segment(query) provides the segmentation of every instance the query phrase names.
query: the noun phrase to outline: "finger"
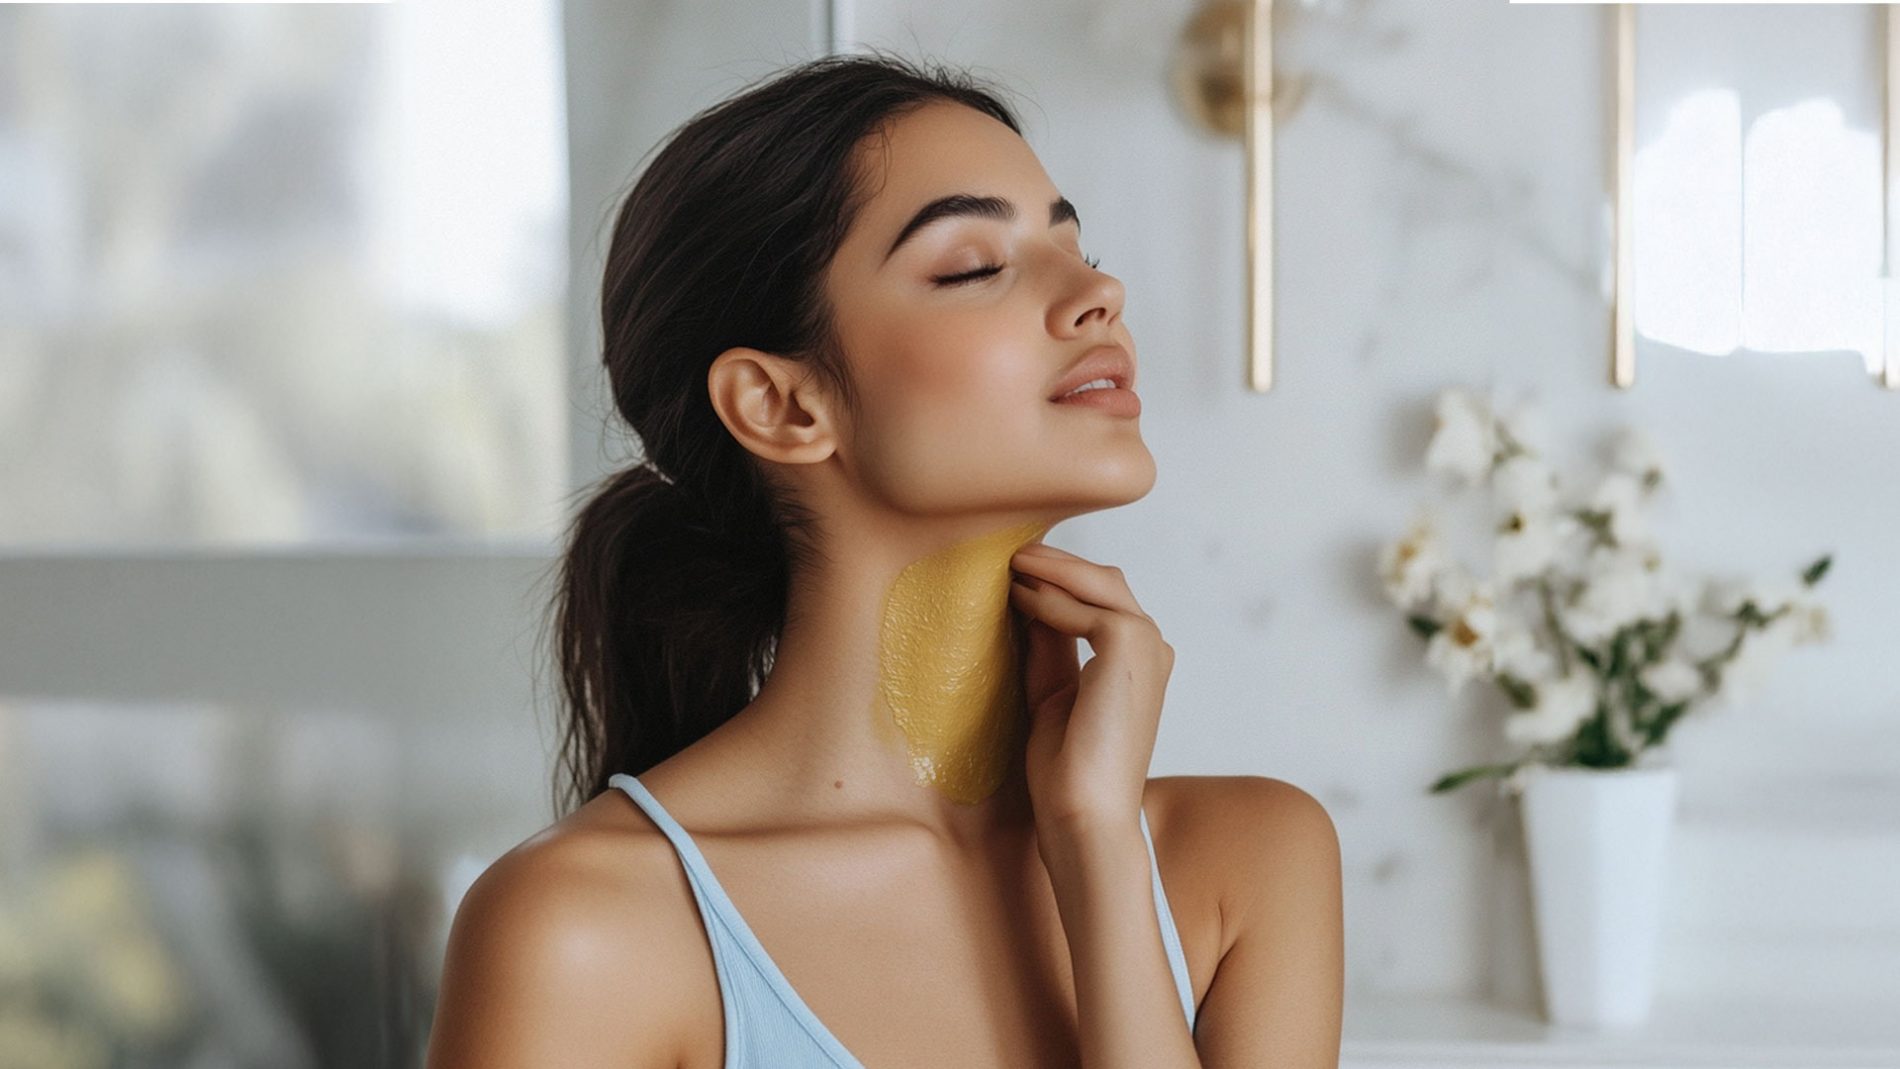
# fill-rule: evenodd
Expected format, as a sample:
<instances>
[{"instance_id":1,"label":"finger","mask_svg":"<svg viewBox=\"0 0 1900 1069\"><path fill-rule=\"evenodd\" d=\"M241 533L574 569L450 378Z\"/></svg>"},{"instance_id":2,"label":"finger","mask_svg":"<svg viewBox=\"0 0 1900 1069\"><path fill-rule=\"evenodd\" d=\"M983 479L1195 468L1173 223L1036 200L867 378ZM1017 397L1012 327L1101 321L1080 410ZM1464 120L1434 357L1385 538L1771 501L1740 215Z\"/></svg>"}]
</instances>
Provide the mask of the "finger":
<instances>
[{"instance_id":1,"label":"finger","mask_svg":"<svg viewBox=\"0 0 1900 1069\"><path fill-rule=\"evenodd\" d=\"M1075 559L1084 559L1079 555L1048 543L1039 541L1030 542L1018 547L1018 552L1046 552L1056 554Z\"/></svg>"},{"instance_id":2,"label":"finger","mask_svg":"<svg viewBox=\"0 0 1900 1069\"><path fill-rule=\"evenodd\" d=\"M1125 628L1136 626L1152 626L1152 621L1144 616L1134 616L1082 600L1060 585L1049 582L1039 582L1034 587L1019 579L1011 583L1011 600L1033 618L1068 636L1085 638L1098 653L1125 635Z\"/></svg>"},{"instance_id":3,"label":"finger","mask_svg":"<svg viewBox=\"0 0 1900 1069\"><path fill-rule=\"evenodd\" d=\"M1020 553L1011 560L1011 569L1059 584L1080 600L1145 619L1149 618L1130 589L1121 569L1071 557L1054 557L1040 554Z\"/></svg>"},{"instance_id":4,"label":"finger","mask_svg":"<svg viewBox=\"0 0 1900 1069\"><path fill-rule=\"evenodd\" d=\"M1064 559L1089 563L1095 563L1087 558L1077 554L1046 543L1035 542L1019 547L1018 552L1047 556L1056 559Z\"/></svg>"}]
</instances>

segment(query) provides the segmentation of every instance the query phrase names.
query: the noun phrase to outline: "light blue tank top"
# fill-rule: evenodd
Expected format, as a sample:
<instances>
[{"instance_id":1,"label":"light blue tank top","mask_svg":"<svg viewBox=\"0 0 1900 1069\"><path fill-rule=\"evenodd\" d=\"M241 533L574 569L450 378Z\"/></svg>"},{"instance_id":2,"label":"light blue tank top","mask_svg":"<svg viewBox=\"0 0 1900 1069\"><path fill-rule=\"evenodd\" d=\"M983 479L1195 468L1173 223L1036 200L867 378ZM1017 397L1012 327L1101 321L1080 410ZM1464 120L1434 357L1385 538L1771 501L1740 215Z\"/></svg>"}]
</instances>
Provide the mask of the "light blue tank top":
<instances>
[{"instance_id":1,"label":"light blue tank top","mask_svg":"<svg viewBox=\"0 0 1900 1069\"><path fill-rule=\"evenodd\" d=\"M722 1002L725 1044L724 1069L864 1069L860 1063L806 1005L768 954L719 884L691 837L636 777L621 772L610 777L609 784L626 792L667 836L680 857L711 944ZM1195 1006L1181 943L1162 886L1144 810L1139 817L1150 860L1154 898L1166 953L1190 1031L1194 1026Z\"/></svg>"}]
</instances>

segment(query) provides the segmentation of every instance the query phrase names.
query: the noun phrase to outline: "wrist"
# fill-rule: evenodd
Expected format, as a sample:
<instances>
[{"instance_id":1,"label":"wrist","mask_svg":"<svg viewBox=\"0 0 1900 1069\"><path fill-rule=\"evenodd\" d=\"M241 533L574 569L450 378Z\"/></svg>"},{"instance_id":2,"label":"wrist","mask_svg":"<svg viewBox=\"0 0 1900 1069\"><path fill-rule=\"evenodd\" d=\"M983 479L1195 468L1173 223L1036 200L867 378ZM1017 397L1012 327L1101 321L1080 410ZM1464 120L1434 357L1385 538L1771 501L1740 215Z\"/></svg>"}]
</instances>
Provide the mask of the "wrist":
<instances>
[{"instance_id":1,"label":"wrist","mask_svg":"<svg viewBox=\"0 0 1900 1069\"><path fill-rule=\"evenodd\" d=\"M1137 815L1134 819L1091 817L1070 817L1037 821L1037 847L1045 867L1053 874L1109 874L1139 865L1144 871L1147 865L1146 850Z\"/></svg>"}]
</instances>

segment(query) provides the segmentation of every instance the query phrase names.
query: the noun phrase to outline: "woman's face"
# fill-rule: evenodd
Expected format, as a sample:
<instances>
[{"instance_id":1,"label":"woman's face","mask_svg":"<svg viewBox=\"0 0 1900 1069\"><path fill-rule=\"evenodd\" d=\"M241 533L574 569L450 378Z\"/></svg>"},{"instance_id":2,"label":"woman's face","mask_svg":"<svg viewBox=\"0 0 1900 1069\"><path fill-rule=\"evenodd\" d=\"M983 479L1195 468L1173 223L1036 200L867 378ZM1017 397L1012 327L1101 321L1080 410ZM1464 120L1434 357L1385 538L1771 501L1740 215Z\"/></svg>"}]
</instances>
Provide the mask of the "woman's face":
<instances>
[{"instance_id":1,"label":"woman's face","mask_svg":"<svg viewBox=\"0 0 1900 1069\"><path fill-rule=\"evenodd\" d=\"M1124 287L1116 277L1088 266L1077 220L1051 207L1062 196L1024 140L1005 125L973 108L934 102L894 122L885 139L868 138L859 155L871 191L829 269L826 284L848 365L861 395L862 422L841 430L837 452L859 490L899 513L1074 514L1131 502L1145 495L1155 482L1155 464L1139 433L1139 418L1083 404L1059 404L1049 400L1061 377L1087 351L1108 344L1124 348L1133 367L1134 341L1123 319ZM1002 199L1013 208L1013 219L962 213L941 216L896 241L921 209L950 194Z\"/></svg>"}]
</instances>

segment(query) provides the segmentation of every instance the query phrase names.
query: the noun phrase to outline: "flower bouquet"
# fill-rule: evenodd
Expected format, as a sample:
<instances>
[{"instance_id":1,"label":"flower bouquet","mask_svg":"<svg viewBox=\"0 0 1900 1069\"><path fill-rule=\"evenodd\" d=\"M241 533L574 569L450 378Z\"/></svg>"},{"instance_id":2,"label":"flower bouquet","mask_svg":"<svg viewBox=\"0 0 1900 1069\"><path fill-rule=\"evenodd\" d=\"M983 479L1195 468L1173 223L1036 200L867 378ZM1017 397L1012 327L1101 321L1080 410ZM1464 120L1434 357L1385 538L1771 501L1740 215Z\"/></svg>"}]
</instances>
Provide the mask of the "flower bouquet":
<instances>
[{"instance_id":1,"label":"flower bouquet","mask_svg":"<svg viewBox=\"0 0 1900 1069\"><path fill-rule=\"evenodd\" d=\"M1436 427L1425 458L1427 470L1450 474L1469 487L1489 486L1492 509L1491 575L1475 576L1448 549L1433 511L1421 508L1404 536L1382 548L1378 564L1383 588L1425 643L1425 659L1457 693L1473 677L1495 683L1512 708L1501 729L1518 754L1509 761L1466 768L1438 778L1429 791L1442 793L1479 778L1503 777L1520 786L1526 765L1626 768L1663 742L1678 719L1702 704L1735 704L1758 685L1767 669L1792 647L1828 636L1827 612L1809 594L1830 566L1831 554L1822 556L1786 580L1687 579L1665 570L1645 513L1666 483L1662 461L1650 436L1630 426L1615 435L1606 469L1583 494L1567 494L1558 475L1534 447L1539 416L1528 403L1507 416L1470 391L1451 387L1436 399Z\"/></svg>"}]
</instances>

